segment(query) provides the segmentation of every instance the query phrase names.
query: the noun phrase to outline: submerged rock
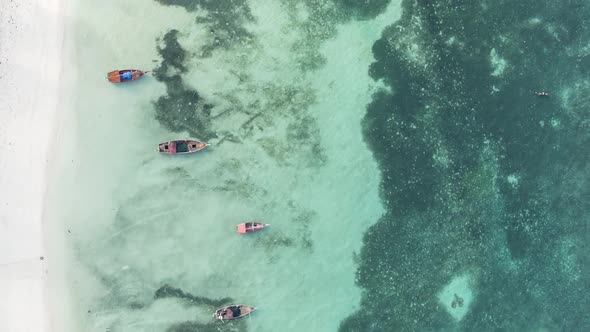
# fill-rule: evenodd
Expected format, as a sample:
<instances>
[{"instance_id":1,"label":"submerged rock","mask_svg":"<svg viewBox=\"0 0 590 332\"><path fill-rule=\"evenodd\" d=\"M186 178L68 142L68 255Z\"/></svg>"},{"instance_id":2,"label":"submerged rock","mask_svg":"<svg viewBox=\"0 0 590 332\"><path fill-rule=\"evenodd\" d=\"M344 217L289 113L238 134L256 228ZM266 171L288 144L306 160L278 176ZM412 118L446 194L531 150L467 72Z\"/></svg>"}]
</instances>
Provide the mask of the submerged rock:
<instances>
[{"instance_id":1,"label":"submerged rock","mask_svg":"<svg viewBox=\"0 0 590 332\"><path fill-rule=\"evenodd\" d=\"M474 297L474 293L472 289L472 276L469 274L465 274L454 277L447 285L445 285L438 295L439 302L452 317L457 321L461 321L468 312Z\"/></svg>"}]
</instances>

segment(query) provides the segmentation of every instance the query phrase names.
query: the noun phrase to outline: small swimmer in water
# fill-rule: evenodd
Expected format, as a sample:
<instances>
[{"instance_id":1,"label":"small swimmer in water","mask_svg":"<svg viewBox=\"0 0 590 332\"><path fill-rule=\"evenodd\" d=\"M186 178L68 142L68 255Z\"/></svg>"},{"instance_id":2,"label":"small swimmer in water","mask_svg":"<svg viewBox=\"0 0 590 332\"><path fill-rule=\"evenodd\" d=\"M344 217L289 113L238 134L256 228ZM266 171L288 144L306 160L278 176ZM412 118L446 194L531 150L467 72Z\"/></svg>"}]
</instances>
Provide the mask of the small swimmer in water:
<instances>
[{"instance_id":1,"label":"small swimmer in water","mask_svg":"<svg viewBox=\"0 0 590 332\"><path fill-rule=\"evenodd\" d=\"M544 91L536 91L533 93L537 96L542 97L548 97L549 95L549 93Z\"/></svg>"},{"instance_id":2,"label":"small swimmer in water","mask_svg":"<svg viewBox=\"0 0 590 332\"><path fill-rule=\"evenodd\" d=\"M464 299L460 297L455 293L454 296L454 298L451 304L452 309L453 308L462 307L464 302Z\"/></svg>"}]
</instances>

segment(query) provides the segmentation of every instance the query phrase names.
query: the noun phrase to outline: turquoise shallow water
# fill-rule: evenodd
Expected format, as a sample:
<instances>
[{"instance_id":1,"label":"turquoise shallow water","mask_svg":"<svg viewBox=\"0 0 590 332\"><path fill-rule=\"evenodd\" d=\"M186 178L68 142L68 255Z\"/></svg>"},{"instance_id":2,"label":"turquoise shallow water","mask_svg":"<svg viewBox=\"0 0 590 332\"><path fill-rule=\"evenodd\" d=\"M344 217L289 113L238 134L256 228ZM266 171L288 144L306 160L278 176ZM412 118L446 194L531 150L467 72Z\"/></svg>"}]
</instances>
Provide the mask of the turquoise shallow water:
<instances>
[{"instance_id":1,"label":"turquoise shallow water","mask_svg":"<svg viewBox=\"0 0 590 332\"><path fill-rule=\"evenodd\" d=\"M354 282L355 254L359 252L363 232L384 212L378 196L379 170L363 140L361 126L364 108L376 86L366 71L372 60L371 46L387 23L400 15L396 4L376 20L356 21L333 5L325 8L276 2L233 4L235 20L215 13L216 8L188 8L131 2L123 4L116 1L99 4L85 2L75 5L67 47L76 70L66 74L72 83L67 86L66 115L62 129L63 150L58 183L59 207L54 214L63 227L66 254L67 286L72 293L72 318L78 331L177 331L240 330L263 331L336 330L342 320L357 310L362 294ZM157 142L192 136L212 143L206 150L191 156L160 156L154 151ZM234 302L256 305L259 310L250 318L234 323L222 324L211 319L215 307ZM122 67L153 69L153 74L129 84L114 85L104 81L105 72ZM260 220L273 225L261 233L241 236L235 232L235 224L248 220ZM105 29L105 14L111 22L122 22L114 29Z\"/></svg>"},{"instance_id":2,"label":"turquoise shallow water","mask_svg":"<svg viewBox=\"0 0 590 332\"><path fill-rule=\"evenodd\" d=\"M489 331L588 330L590 321L583 308L588 307L587 220L588 175L587 40L588 5L580 0L540 7L536 1L507 2L405 1L205 1L81 2L73 7L65 49L74 70L66 72L60 158L52 215L62 229L59 243L65 248L66 286L71 294L73 331ZM156 155L157 142L188 135L208 141L212 146L197 155L174 157ZM228 325L212 321L212 310L231 301L260 307L250 318ZM117 86L104 82L103 74L122 66L149 69L153 72L138 82ZM235 234L233 225L252 218L273 224L270 228L248 237ZM532 91L549 90L550 98L537 98Z\"/></svg>"}]
</instances>

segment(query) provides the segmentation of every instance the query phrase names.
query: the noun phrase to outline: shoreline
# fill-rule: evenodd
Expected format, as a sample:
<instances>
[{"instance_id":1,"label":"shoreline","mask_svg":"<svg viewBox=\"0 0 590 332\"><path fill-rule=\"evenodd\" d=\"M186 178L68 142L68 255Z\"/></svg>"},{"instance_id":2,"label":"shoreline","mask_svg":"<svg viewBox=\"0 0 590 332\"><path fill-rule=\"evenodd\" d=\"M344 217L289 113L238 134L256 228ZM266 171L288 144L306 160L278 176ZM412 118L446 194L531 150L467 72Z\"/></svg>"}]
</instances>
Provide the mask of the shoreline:
<instances>
[{"instance_id":1,"label":"shoreline","mask_svg":"<svg viewBox=\"0 0 590 332\"><path fill-rule=\"evenodd\" d=\"M59 119L57 110L59 99L63 41L65 22L63 18L65 0L50 0L42 2L28 1L4 4L0 16L0 88L4 93L0 100L0 163L0 184L4 189L0 194L0 200L4 208L0 214L0 279L0 290L6 299L0 307L0 331L52 331L52 321L48 305L49 293L48 276L54 266L51 253L47 246L47 231L49 226L45 224L46 196L53 159L54 146Z\"/></svg>"}]
</instances>

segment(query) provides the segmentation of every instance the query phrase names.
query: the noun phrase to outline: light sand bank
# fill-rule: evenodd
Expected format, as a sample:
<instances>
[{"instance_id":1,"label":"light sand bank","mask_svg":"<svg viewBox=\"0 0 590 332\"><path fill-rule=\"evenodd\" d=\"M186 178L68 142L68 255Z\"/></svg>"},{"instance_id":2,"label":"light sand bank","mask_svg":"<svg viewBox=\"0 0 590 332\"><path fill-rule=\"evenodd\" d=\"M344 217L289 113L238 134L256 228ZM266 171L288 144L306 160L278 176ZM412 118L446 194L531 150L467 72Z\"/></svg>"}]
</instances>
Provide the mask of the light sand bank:
<instances>
[{"instance_id":1,"label":"light sand bank","mask_svg":"<svg viewBox=\"0 0 590 332\"><path fill-rule=\"evenodd\" d=\"M33 1L29 0L9 1L0 2L0 205L0 291L3 298L0 302L0 330L9 332L16 331L50 331L50 320L46 303L46 282L52 257L47 257L44 247L43 217L47 167L51 161L49 153L56 121L61 65L61 52L63 36L63 0ZM39 258L46 255L44 261Z\"/></svg>"}]
</instances>

